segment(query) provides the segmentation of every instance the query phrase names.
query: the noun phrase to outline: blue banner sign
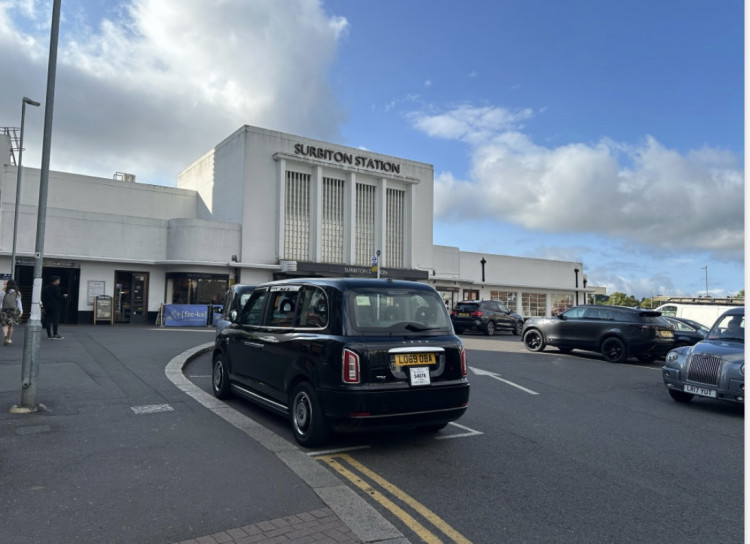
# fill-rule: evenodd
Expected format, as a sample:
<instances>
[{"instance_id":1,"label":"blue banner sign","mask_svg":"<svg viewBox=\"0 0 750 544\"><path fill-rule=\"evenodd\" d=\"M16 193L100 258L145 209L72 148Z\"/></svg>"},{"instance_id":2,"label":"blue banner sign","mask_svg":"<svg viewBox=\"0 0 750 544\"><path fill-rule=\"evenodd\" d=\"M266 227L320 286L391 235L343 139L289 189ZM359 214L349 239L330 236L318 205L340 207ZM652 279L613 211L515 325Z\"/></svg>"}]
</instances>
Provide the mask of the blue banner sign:
<instances>
[{"instance_id":1,"label":"blue banner sign","mask_svg":"<svg viewBox=\"0 0 750 544\"><path fill-rule=\"evenodd\" d=\"M176 327L189 327L196 326L205 327L208 322L208 305L168 304L164 306L164 325Z\"/></svg>"}]
</instances>

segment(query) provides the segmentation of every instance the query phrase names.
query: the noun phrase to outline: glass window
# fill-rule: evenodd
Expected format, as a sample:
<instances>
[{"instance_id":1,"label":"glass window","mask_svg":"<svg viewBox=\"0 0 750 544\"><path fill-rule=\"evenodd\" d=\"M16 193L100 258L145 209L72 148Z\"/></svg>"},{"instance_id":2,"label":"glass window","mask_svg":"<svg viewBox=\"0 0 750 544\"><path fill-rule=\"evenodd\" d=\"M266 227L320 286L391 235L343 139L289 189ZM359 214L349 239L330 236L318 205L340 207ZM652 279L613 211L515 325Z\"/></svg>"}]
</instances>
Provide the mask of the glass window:
<instances>
[{"instance_id":1,"label":"glass window","mask_svg":"<svg viewBox=\"0 0 750 544\"><path fill-rule=\"evenodd\" d=\"M274 327L293 327L295 323L299 286L285 286L277 289L271 289L269 293L270 302L268 311L263 321L263 325Z\"/></svg>"},{"instance_id":2,"label":"glass window","mask_svg":"<svg viewBox=\"0 0 750 544\"><path fill-rule=\"evenodd\" d=\"M584 307L577 307L567 310L564 314L565 318L572 319L579 319L583 318L586 308Z\"/></svg>"},{"instance_id":3,"label":"glass window","mask_svg":"<svg viewBox=\"0 0 750 544\"><path fill-rule=\"evenodd\" d=\"M242 310L239 321L243 325L259 326L262 321L262 314L264 306L268 293L267 289L255 290Z\"/></svg>"},{"instance_id":4,"label":"glass window","mask_svg":"<svg viewBox=\"0 0 750 544\"><path fill-rule=\"evenodd\" d=\"M167 277L173 280L173 291L171 304L221 304L224 299L225 294L229 286L228 276L224 275L213 275L171 273Z\"/></svg>"},{"instance_id":5,"label":"glass window","mask_svg":"<svg viewBox=\"0 0 750 544\"><path fill-rule=\"evenodd\" d=\"M546 316L546 295L542 293L523 292L522 295L522 312L524 316L533 317Z\"/></svg>"},{"instance_id":6,"label":"glass window","mask_svg":"<svg viewBox=\"0 0 750 544\"><path fill-rule=\"evenodd\" d=\"M310 175L298 172L286 171L284 245L285 258L291 260L308 260L310 256Z\"/></svg>"},{"instance_id":7,"label":"glass window","mask_svg":"<svg viewBox=\"0 0 750 544\"><path fill-rule=\"evenodd\" d=\"M422 289L390 288L362 288L349 291L347 297L347 309L350 321L357 330L375 331L379 330L393 332L411 331L416 332L428 330L449 330L451 326L443 301L437 293Z\"/></svg>"},{"instance_id":8,"label":"glass window","mask_svg":"<svg viewBox=\"0 0 750 544\"><path fill-rule=\"evenodd\" d=\"M300 307L299 318L299 327L323 328L327 326L329 313L328 302L325 292L321 289L316 287L303 287L299 300Z\"/></svg>"}]
</instances>

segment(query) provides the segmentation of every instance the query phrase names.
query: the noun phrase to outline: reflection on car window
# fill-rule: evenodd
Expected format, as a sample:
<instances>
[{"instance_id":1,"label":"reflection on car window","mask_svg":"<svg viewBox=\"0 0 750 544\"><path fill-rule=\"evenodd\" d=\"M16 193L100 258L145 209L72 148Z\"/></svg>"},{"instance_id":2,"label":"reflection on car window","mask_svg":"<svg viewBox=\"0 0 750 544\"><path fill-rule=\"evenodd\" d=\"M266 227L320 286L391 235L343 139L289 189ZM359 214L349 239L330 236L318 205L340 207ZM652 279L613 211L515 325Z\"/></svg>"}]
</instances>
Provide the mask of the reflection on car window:
<instances>
[{"instance_id":1,"label":"reflection on car window","mask_svg":"<svg viewBox=\"0 0 750 544\"><path fill-rule=\"evenodd\" d=\"M370 330L382 329L390 332L406 330L449 329L451 325L443 302L439 295L421 289L417 290L405 289L361 289L349 294L347 301L351 321L355 328L359 329Z\"/></svg>"},{"instance_id":2,"label":"reflection on car window","mask_svg":"<svg viewBox=\"0 0 750 544\"><path fill-rule=\"evenodd\" d=\"M575 307L570 309L566 311L562 314L565 318L570 319L579 319L583 317L587 308L578 306L580 307Z\"/></svg>"},{"instance_id":3,"label":"reflection on car window","mask_svg":"<svg viewBox=\"0 0 750 544\"><path fill-rule=\"evenodd\" d=\"M271 303L270 303L268 312L263 322L264 325L274 327L293 327L296 313L298 290L280 289L282 290L271 290L269 294Z\"/></svg>"},{"instance_id":4,"label":"reflection on car window","mask_svg":"<svg viewBox=\"0 0 750 544\"><path fill-rule=\"evenodd\" d=\"M260 325L262 317L262 312L267 294L267 290L263 289L254 291L242 311L239 322L243 325Z\"/></svg>"},{"instance_id":5,"label":"reflection on car window","mask_svg":"<svg viewBox=\"0 0 750 544\"><path fill-rule=\"evenodd\" d=\"M744 315L733 314L723 316L714 326L711 330L708 337L710 339L717 339L741 341L744 342Z\"/></svg>"},{"instance_id":6,"label":"reflection on car window","mask_svg":"<svg viewBox=\"0 0 750 544\"><path fill-rule=\"evenodd\" d=\"M322 328L328 326L328 317L329 313L327 297L322 289L315 287L304 287L301 292L299 302L300 306L299 321L299 326L303 327Z\"/></svg>"}]
</instances>

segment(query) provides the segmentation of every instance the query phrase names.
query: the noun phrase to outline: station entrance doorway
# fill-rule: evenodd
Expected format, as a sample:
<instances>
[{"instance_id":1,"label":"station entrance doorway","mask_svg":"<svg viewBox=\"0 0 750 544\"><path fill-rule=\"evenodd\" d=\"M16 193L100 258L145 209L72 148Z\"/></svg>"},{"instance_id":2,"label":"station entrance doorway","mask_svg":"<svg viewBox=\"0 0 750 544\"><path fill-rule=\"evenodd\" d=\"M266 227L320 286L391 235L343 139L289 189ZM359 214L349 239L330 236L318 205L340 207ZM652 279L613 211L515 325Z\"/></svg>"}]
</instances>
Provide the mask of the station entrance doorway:
<instances>
[{"instance_id":1,"label":"station entrance doorway","mask_svg":"<svg viewBox=\"0 0 750 544\"><path fill-rule=\"evenodd\" d=\"M139 272L115 270L115 283L114 300L115 322L120 323L146 324L147 320L147 309L149 274L146 272Z\"/></svg>"}]
</instances>

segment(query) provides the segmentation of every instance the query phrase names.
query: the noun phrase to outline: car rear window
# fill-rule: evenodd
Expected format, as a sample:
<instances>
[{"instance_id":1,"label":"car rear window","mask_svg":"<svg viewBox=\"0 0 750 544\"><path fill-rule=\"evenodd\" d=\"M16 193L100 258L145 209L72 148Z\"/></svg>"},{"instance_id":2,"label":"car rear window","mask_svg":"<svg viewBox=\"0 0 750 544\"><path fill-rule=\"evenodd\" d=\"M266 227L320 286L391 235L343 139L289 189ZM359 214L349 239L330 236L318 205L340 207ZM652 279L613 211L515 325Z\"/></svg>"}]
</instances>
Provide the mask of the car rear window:
<instances>
[{"instance_id":1,"label":"car rear window","mask_svg":"<svg viewBox=\"0 0 750 544\"><path fill-rule=\"evenodd\" d=\"M451 324L442 298L435 292L423 289L394 288L358 288L347 292L347 306L350 323L358 330L373 332L422 332L426 330L450 330Z\"/></svg>"},{"instance_id":2,"label":"car rear window","mask_svg":"<svg viewBox=\"0 0 750 544\"><path fill-rule=\"evenodd\" d=\"M458 303L454 309L454 310L464 312L471 312L475 311L479 308L479 304L477 303Z\"/></svg>"}]
</instances>

